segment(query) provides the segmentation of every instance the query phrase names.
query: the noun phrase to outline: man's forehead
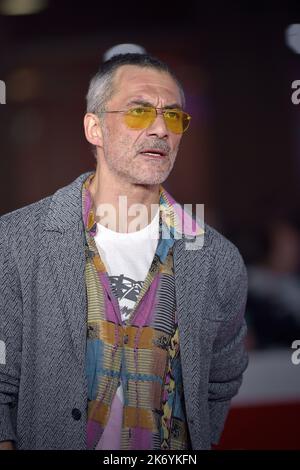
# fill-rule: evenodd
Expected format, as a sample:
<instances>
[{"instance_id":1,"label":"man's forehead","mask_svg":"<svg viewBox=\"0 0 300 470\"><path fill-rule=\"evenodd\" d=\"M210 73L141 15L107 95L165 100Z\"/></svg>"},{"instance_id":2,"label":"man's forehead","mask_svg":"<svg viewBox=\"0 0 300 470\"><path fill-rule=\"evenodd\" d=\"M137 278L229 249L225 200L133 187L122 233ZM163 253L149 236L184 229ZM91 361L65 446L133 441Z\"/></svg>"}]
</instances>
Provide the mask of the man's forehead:
<instances>
[{"instance_id":1,"label":"man's forehead","mask_svg":"<svg viewBox=\"0 0 300 470\"><path fill-rule=\"evenodd\" d=\"M180 94L178 86L172 76L167 72L148 67L141 67L133 65L124 65L117 70L114 79L114 84L119 91L126 90L126 94L144 91L159 90L175 97L180 97Z\"/></svg>"}]
</instances>

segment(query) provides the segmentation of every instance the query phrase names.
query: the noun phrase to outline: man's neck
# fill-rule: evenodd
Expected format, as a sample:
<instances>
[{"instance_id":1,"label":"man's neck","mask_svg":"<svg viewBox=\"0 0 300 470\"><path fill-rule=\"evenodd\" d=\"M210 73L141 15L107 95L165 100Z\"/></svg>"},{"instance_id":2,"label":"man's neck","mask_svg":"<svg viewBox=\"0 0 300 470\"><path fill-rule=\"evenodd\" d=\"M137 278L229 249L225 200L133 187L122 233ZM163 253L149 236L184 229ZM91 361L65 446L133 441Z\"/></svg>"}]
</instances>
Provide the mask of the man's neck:
<instances>
[{"instance_id":1,"label":"man's neck","mask_svg":"<svg viewBox=\"0 0 300 470\"><path fill-rule=\"evenodd\" d=\"M139 230L149 225L157 213L160 195L160 185L151 185L133 184L127 181L124 181L115 176L105 175L100 170L98 166L89 187L93 202L93 208L95 215L96 221L118 232L131 232ZM113 222L113 225L107 226L108 220ZM110 216L108 219L108 212Z\"/></svg>"}]
</instances>

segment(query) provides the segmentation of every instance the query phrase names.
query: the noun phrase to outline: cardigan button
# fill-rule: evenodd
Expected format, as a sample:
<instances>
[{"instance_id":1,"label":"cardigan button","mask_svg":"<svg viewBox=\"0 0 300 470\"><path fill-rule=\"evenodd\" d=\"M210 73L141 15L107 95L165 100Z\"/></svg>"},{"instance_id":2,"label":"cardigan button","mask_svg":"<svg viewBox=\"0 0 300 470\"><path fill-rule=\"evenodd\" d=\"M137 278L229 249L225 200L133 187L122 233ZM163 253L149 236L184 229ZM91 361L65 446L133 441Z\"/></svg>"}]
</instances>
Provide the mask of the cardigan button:
<instances>
[{"instance_id":1,"label":"cardigan button","mask_svg":"<svg viewBox=\"0 0 300 470\"><path fill-rule=\"evenodd\" d=\"M125 335L124 338L124 344L128 344L129 339L128 335Z\"/></svg>"},{"instance_id":2,"label":"cardigan button","mask_svg":"<svg viewBox=\"0 0 300 470\"><path fill-rule=\"evenodd\" d=\"M79 409L75 408L72 411L72 415L73 419L77 421L80 420L81 416L81 411Z\"/></svg>"}]
</instances>

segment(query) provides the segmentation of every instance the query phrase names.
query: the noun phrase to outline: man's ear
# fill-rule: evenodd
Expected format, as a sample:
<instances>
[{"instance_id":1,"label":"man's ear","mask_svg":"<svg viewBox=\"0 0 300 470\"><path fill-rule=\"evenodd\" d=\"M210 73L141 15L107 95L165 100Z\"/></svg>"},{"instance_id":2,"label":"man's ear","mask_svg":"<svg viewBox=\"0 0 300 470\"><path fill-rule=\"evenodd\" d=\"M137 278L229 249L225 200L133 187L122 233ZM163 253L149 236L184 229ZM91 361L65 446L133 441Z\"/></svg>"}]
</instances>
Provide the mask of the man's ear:
<instances>
[{"instance_id":1,"label":"man's ear","mask_svg":"<svg viewBox=\"0 0 300 470\"><path fill-rule=\"evenodd\" d=\"M84 117L84 125L85 135L88 142L95 146L103 147L103 137L98 116L92 113L86 113Z\"/></svg>"}]
</instances>

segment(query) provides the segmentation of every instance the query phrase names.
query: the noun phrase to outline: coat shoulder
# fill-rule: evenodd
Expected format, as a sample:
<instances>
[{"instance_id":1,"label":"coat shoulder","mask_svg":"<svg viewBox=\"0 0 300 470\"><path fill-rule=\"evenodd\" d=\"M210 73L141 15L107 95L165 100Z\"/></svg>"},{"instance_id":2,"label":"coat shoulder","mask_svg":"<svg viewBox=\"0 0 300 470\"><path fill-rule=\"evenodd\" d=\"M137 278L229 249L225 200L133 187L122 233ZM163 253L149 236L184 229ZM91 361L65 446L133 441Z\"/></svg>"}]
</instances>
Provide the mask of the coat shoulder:
<instances>
[{"instance_id":1,"label":"coat shoulder","mask_svg":"<svg viewBox=\"0 0 300 470\"><path fill-rule=\"evenodd\" d=\"M242 256L237 246L222 234L210 225L205 224L204 247L208 250L215 260L216 262L221 264L230 262L239 267L244 263Z\"/></svg>"},{"instance_id":2,"label":"coat shoulder","mask_svg":"<svg viewBox=\"0 0 300 470\"><path fill-rule=\"evenodd\" d=\"M203 248L207 250L210 256L212 277L216 280L218 287L219 294L222 299L227 299L232 295L239 293L243 298L246 295L248 287L248 281L247 270L242 256L237 246L214 228L206 224L205 225L205 239Z\"/></svg>"},{"instance_id":3,"label":"coat shoulder","mask_svg":"<svg viewBox=\"0 0 300 470\"><path fill-rule=\"evenodd\" d=\"M5 214L0 217L0 234L8 240L29 239L32 234L37 234L41 228L43 223L52 212L54 207L57 212L61 220L68 217L72 219L73 213L80 214L81 210L79 201L82 183L87 176L92 172L83 173L73 181L67 185L57 189L54 193L46 197L35 202Z\"/></svg>"},{"instance_id":4,"label":"coat shoulder","mask_svg":"<svg viewBox=\"0 0 300 470\"><path fill-rule=\"evenodd\" d=\"M0 229L1 237L5 237L8 240L16 239L21 237L29 239L31 233L34 233L40 224L44 215L47 211L50 205L53 195L52 195L35 202L12 211L5 214L0 217Z\"/></svg>"}]
</instances>

